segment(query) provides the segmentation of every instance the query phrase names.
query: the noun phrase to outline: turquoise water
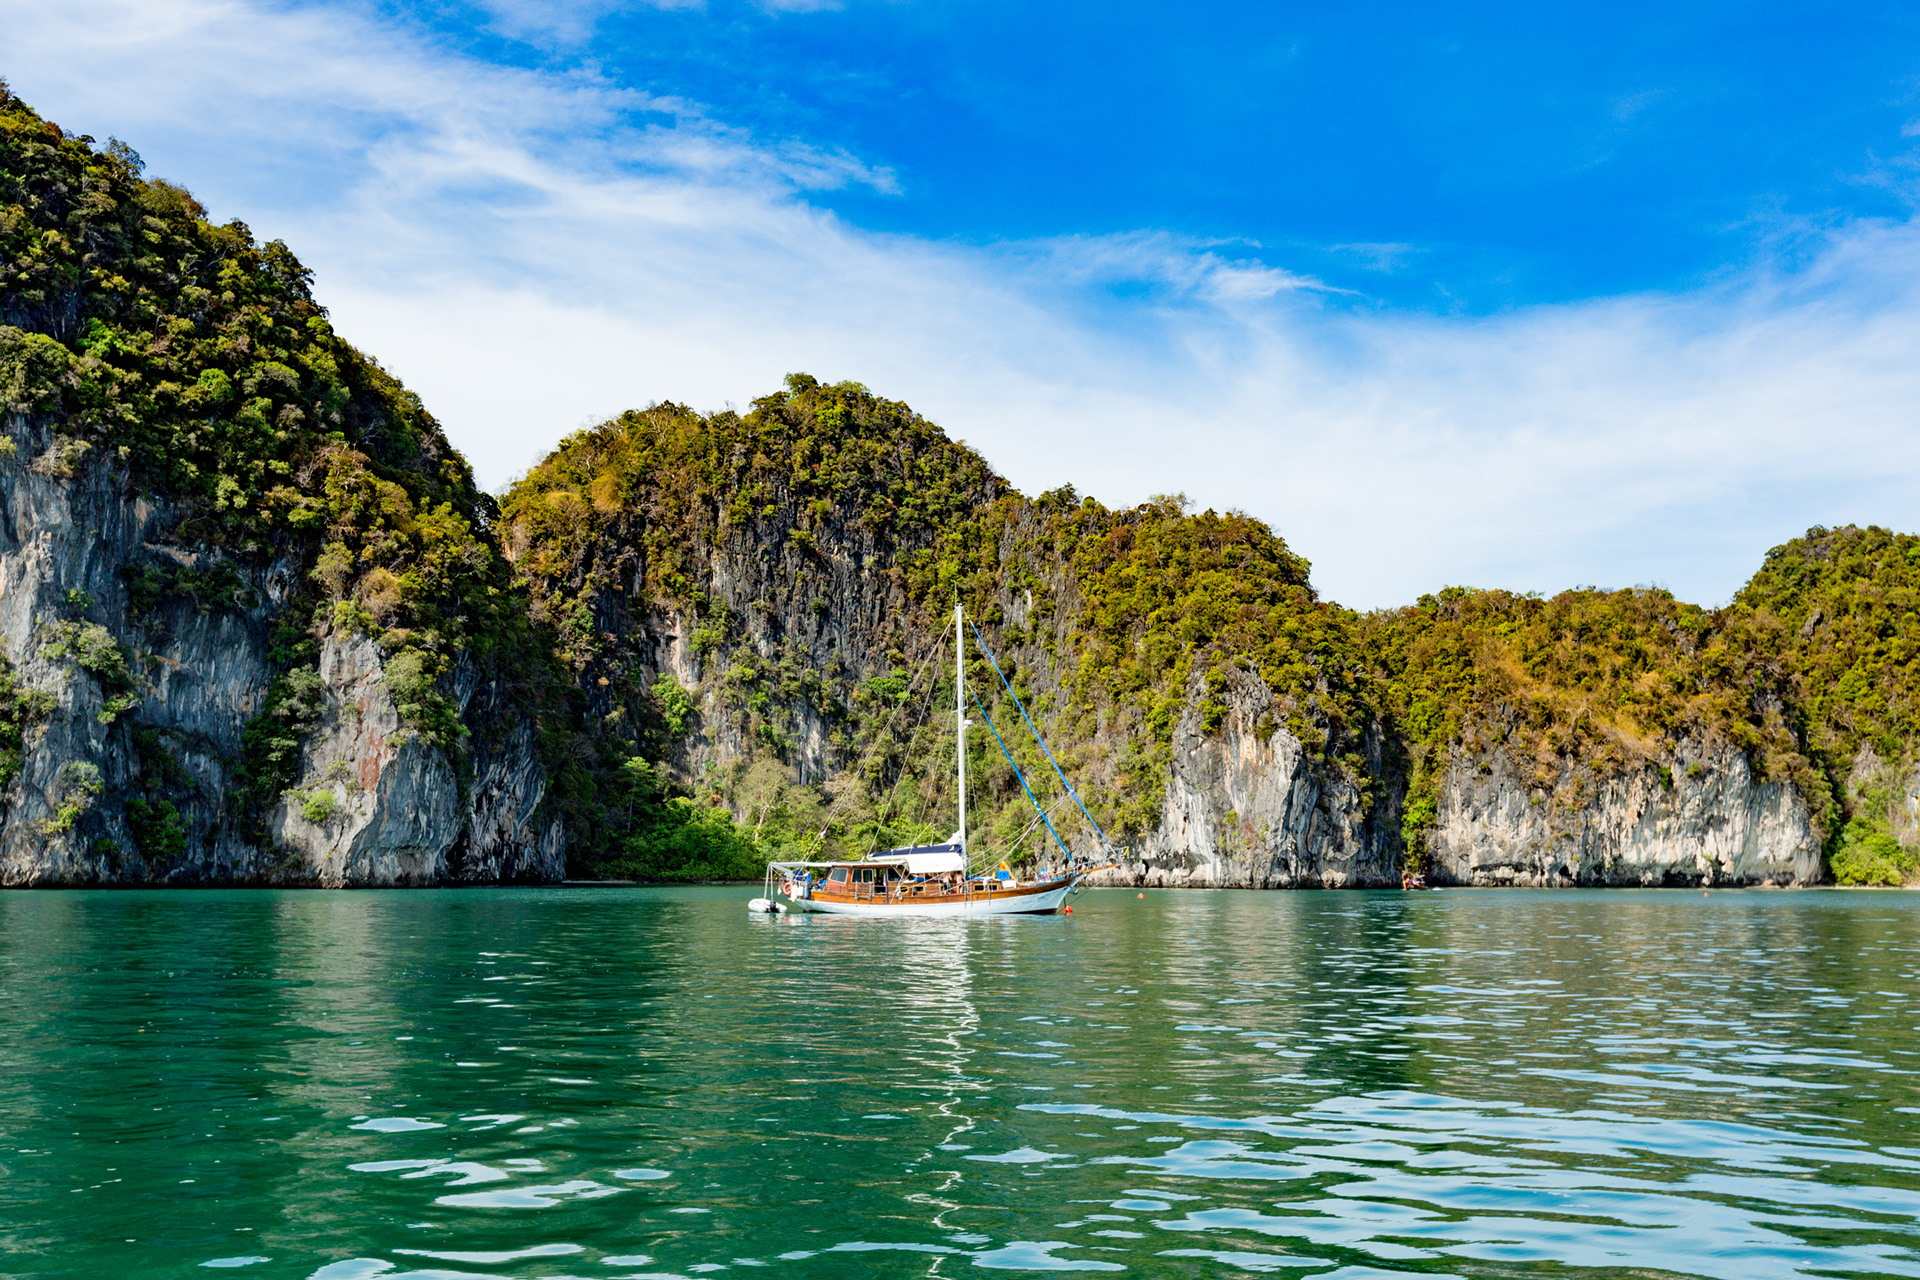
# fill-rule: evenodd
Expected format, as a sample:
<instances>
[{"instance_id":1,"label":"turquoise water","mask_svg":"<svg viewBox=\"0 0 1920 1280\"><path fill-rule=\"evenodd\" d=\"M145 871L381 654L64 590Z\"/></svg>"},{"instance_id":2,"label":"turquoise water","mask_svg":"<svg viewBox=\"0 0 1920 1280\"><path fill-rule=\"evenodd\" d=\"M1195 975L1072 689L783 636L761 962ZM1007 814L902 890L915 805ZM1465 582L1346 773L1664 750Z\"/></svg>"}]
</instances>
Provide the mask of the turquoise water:
<instances>
[{"instance_id":1,"label":"turquoise water","mask_svg":"<svg viewBox=\"0 0 1920 1280\"><path fill-rule=\"evenodd\" d=\"M1919 894L1792 892L1085 893L1070 917L922 922L749 917L749 889L324 892L20 893L0 895L0 1274L25 1276L504 1277L981 1275L1070 1270L1146 1276L1711 1276L1920 1275Z\"/></svg>"}]
</instances>

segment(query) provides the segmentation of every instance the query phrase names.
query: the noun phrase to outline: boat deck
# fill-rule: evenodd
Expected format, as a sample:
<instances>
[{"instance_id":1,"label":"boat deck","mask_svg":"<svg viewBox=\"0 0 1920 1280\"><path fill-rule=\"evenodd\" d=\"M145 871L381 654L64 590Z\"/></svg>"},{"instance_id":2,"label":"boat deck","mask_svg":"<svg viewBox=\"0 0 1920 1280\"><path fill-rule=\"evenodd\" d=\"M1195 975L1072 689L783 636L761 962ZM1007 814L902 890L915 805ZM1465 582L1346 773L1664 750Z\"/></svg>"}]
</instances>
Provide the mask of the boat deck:
<instances>
[{"instance_id":1,"label":"boat deck","mask_svg":"<svg viewBox=\"0 0 1920 1280\"><path fill-rule=\"evenodd\" d=\"M855 904L886 905L890 903L940 905L1003 900L1052 892L1070 882L1062 880L1006 886L991 882L971 881L957 889L935 882L853 883L839 889L825 884L813 886L803 901Z\"/></svg>"}]
</instances>

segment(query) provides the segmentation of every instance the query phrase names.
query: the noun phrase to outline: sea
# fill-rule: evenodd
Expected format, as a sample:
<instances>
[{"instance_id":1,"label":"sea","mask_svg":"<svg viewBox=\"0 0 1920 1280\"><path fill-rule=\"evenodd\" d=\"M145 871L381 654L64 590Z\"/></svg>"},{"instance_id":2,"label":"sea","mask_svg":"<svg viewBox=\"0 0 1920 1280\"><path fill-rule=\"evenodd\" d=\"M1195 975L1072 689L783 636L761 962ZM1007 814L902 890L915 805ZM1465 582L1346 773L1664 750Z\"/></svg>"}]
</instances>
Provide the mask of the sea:
<instances>
[{"instance_id":1,"label":"sea","mask_svg":"<svg viewBox=\"0 0 1920 1280\"><path fill-rule=\"evenodd\" d=\"M953 1277L1078 1272L1147 1277L1799 1277L1920 1276L1920 893L1832 890L1448 890L1429 892L1086 891L1060 916L963 921L752 916L750 887L365 891L41 891L0 894L0 1275L423 1280L478 1277Z\"/></svg>"}]
</instances>

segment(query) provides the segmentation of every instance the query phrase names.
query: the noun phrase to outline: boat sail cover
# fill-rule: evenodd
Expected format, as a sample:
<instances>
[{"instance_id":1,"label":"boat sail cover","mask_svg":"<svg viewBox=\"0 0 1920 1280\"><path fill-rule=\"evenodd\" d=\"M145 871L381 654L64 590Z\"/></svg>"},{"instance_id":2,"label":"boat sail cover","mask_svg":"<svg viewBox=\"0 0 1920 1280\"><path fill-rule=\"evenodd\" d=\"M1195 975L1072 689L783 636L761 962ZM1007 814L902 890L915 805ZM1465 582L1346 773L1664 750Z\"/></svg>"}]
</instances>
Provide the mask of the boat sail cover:
<instances>
[{"instance_id":1,"label":"boat sail cover","mask_svg":"<svg viewBox=\"0 0 1920 1280\"><path fill-rule=\"evenodd\" d=\"M944 844L903 847L871 855L869 862L903 862L908 873L916 876L943 874L949 872L965 872L966 866L961 846L957 840Z\"/></svg>"}]
</instances>

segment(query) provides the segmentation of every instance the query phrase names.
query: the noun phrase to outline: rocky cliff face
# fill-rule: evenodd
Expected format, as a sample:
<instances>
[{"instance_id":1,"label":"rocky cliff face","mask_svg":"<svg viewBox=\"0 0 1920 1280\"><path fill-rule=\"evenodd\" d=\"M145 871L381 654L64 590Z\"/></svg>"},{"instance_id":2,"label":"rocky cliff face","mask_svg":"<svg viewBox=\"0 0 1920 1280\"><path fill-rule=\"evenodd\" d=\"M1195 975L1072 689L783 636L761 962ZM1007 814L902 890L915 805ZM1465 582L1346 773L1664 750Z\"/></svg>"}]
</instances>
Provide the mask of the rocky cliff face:
<instances>
[{"instance_id":1,"label":"rocky cliff face","mask_svg":"<svg viewBox=\"0 0 1920 1280\"><path fill-rule=\"evenodd\" d=\"M1805 885L1820 880L1821 842L1804 798L1784 781L1755 781L1745 755L1734 747L1686 745L1665 772L1650 764L1612 775L1574 776L1569 768L1553 787L1543 787L1502 749L1457 752L1445 775L1438 821L1428 837L1432 879L1441 884L1554 886Z\"/></svg>"},{"instance_id":2,"label":"rocky cliff face","mask_svg":"<svg viewBox=\"0 0 1920 1280\"><path fill-rule=\"evenodd\" d=\"M618 765L631 753L662 759L699 798L759 827L770 787L809 790L790 829L811 850L841 817L849 852L866 847L896 777L908 776L929 823L951 823L947 602L961 594L1082 791L1126 845L1105 883L1209 887L1385 887L1399 884L1408 828L1420 832L1434 879L1455 884L1811 883L1820 875L1820 831L1807 802L1789 781L1755 779L1742 752L1709 731L1660 768L1661 735L1609 738L1588 709L1551 732L1563 710L1536 680L1462 697L1467 672L1509 663L1471 638L1459 642L1322 607L1268 531L1163 500L1115 513L1066 491L1030 500L1009 492L969 454L855 386L824 388L799 374L745 419L658 406L572 437L504 502L509 547L544 617L573 640L572 659L587 706L582 738ZM1055 862L1030 808L989 735L979 732L970 800L974 845ZM1078 854L1108 856L1060 790L983 660L970 677ZM938 648L941 690L907 776L885 754L887 716L932 695L925 685L900 690ZM975 477L935 520L905 521L935 477L969 473ZM666 722L648 696L665 676L698 711ZM1671 648L1693 633L1638 596ZM1535 743L1526 771L1487 741ZM1528 727L1515 738L1474 723L1490 714ZM865 690L891 681L896 702L871 700ZM1398 687L1393 663L1427 666Z\"/></svg>"},{"instance_id":3,"label":"rocky cliff face","mask_svg":"<svg viewBox=\"0 0 1920 1280\"><path fill-rule=\"evenodd\" d=\"M444 755L401 730L376 646L364 637L329 636L320 667L321 721L306 739L295 789L263 814L242 811L243 726L259 712L274 675L268 631L297 586L297 563L246 564L175 538L178 513L162 502L135 497L119 465L90 459L48 428L16 414L8 423L13 455L0 463L0 650L14 669L16 710L26 722L19 772L0 799L0 883L8 886L250 884L360 886L559 879L564 869L557 824L536 818L544 786L527 724L475 736L470 778L460 779ZM167 592L149 610L136 613L128 574L143 567L211 576L220 565L230 571L224 603ZM496 695L467 669L457 681L460 706L475 724L485 723Z\"/></svg>"},{"instance_id":4,"label":"rocky cliff face","mask_svg":"<svg viewBox=\"0 0 1920 1280\"><path fill-rule=\"evenodd\" d=\"M1274 702L1272 693L1258 677L1235 670L1227 696L1228 714L1215 733L1203 732L1198 688L1190 691L1190 708L1175 730L1172 765L1158 827L1112 871L1098 875L1096 883L1160 887L1351 888L1399 886L1398 798L1389 794L1370 805L1357 782L1308 754L1299 740L1282 727L1263 734L1259 726ZM1376 774L1388 772L1375 735L1369 763Z\"/></svg>"},{"instance_id":5,"label":"rocky cliff face","mask_svg":"<svg viewBox=\"0 0 1920 1280\"><path fill-rule=\"evenodd\" d=\"M306 268L283 242L258 243L242 222L219 220L177 185L145 179L138 154L117 142L104 148L39 116L0 82L0 830L0 884L404 884L559 876L558 829L537 816L547 784L535 759L527 709L552 695L548 638L529 629L490 530L496 508L418 398L333 330Z\"/></svg>"},{"instance_id":6,"label":"rocky cliff face","mask_svg":"<svg viewBox=\"0 0 1920 1280\"><path fill-rule=\"evenodd\" d=\"M1724 746L1685 751L1665 775L1651 764L1619 775L1586 778L1584 793L1575 802L1531 784L1503 753L1461 754L1448 768L1437 823L1427 835L1431 883L1462 886L1793 886L1820 882L1821 840L1804 799L1789 783L1755 780L1741 751ZM1284 729L1261 740L1238 709L1216 735L1202 735L1193 715L1179 726L1161 823L1150 839L1097 883L1154 887L1337 888L1399 887L1401 859L1397 796L1390 791L1370 807L1356 785L1309 757Z\"/></svg>"},{"instance_id":7,"label":"rocky cliff face","mask_svg":"<svg viewBox=\"0 0 1920 1280\"><path fill-rule=\"evenodd\" d=\"M1225 721L1210 733L1203 726L1198 680L1174 735L1172 761L1157 826L1095 883L1169 887L1315 888L1398 886L1400 857L1398 794L1372 777L1393 775L1380 733L1370 735L1368 778L1352 779L1312 754L1286 729L1271 727L1276 698L1258 676L1232 670ZM802 667L845 687L889 670L893 644L928 650L945 639L942 622L918 611L887 567L888 552L852 523L823 530L810 550L740 539L704 548L698 584L704 599L734 622L730 652ZM700 699L698 728L675 744L672 761L690 779L718 777L756 755L753 718L727 680L727 661L703 656L691 640L706 623L692 612L657 604L638 615L629 608L638 576L601 596L595 626L623 635L642 656L642 683L669 674ZM1012 577L1042 586L1056 606L1036 618L1032 589L1000 588L1001 633L1017 636L998 655L1006 669L1019 672L1035 705L1058 703L1074 658L1069 626L1078 604L1070 577L1058 563L1026 561ZM785 759L796 782L820 785L850 763L834 739L836 718L817 691L802 690L763 710L776 712L790 749ZM1096 734L1084 754L1094 757L1092 773L1113 782L1111 764L1127 747L1123 730ZM589 677L596 716L618 713L618 690ZM1017 524L1007 535L1009 560L1030 530ZM1096 857L1097 847L1082 838L1076 852Z\"/></svg>"},{"instance_id":8,"label":"rocky cliff face","mask_svg":"<svg viewBox=\"0 0 1920 1280\"><path fill-rule=\"evenodd\" d=\"M1730 745L1686 745L1665 770L1648 763L1610 774L1575 761L1547 788L1500 749L1460 746L1448 767L1428 845L1434 883L1457 885L1798 885L1820 880L1820 836L1804 798L1787 782L1755 780L1744 754ZM1224 718L1209 732L1202 721L1203 692L1196 676L1176 729L1157 823L1099 883L1158 887L1397 888L1404 849L1399 830L1406 783L1388 735L1376 726L1365 733L1364 767L1354 776L1310 751L1272 716L1277 698L1258 676L1228 667ZM887 639L917 615L873 546L854 528L823 534L812 551L740 541L710 550L700 588L739 620L739 642L770 661L785 651L797 664L857 681L887 668ZM641 626L654 648L647 679L664 670L702 695L701 728L681 743L677 762L692 774L710 776L748 758L756 750L746 713L725 686L722 664L703 660L689 642L701 620L658 607ZM1065 623L1078 604L1061 566L1028 561L1008 577L1041 583L1061 604L1041 625L1031 625L1032 593L1009 588L997 592L1003 631L1019 638L1001 655L1040 703L1059 698L1074 654ZM820 783L846 764L831 742L835 723L814 698L798 695L785 706L795 779ZM1119 754L1123 735L1096 736L1091 750Z\"/></svg>"},{"instance_id":9,"label":"rocky cliff face","mask_svg":"<svg viewBox=\"0 0 1920 1280\"><path fill-rule=\"evenodd\" d=\"M324 705L319 725L305 743L301 781L272 808L268 824L283 859L275 875L329 887L556 881L564 875L564 848L558 820L537 818L546 782L535 753L532 726L523 719L507 721L490 703L498 691L482 690L469 664L456 679L460 711L490 729L472 744L472 776L465 787L445 753L406 731L385 685L379 648L363 635L334 636L325 641L320 664Z\"/></svg>"},{"instance_id":10,"label":"rocky cliff face","mask_svg":"<svg viewBox=\"0 0 1920 1280\"><path fill-rule=\"evenodd\" d=\"M1553 788L1542 788L1502 750L1459 749L1447 770L1436 824L1427 837L1433 883L1464 886L1542 886L1807 885L1821 879L1821 838L1805 799L1788 782L1756 780L1743 752L1729 745L1686 746L1665 770L1649 763L1610 775L1571 763ZM1157 826L1095 883L1146 887L1397 888L1404 849L1398 830L1405 783L1382 731L1369 731L1365 777L1355 779L1310 753L1287 729L1270 727L1274 697L1259 678L1235 669L1226 698L1229 713L1211 733L1203 728L1197 685L1174 734L1172 758ZM869 642L901 601L851 584L842 601L864 601L865 625L842 616L825 625L833 659L867 671L880 663ZM742 758L751 746L729 702L715 693L706 706L711 733L694 742L686 759L711 770ZM800 774L821 780L834 768L823 723L804 707L795 709L809 726L798 761ZM1042 697L1058 691L1060 674L1039 643L1011 647L1009 657L1031 673ZM700 667L676 636L664 650L665 668L697 685ZM752 576L735 567L719 567L711 581L730 600ZM1904 809L1920 810L1920 784L1903 791ZM1004 601L1014 624L1023 622L1017 595ZM691 618L672 622L677 635L690 632Z\"/></svg>"},{"instance_id":11,"label":"rocky cliff face","mask_svg":"<svg viewBox=\"0 0 1920 1280\"><path fill-rule=\"evenodd\" d=\"M901 628L914 614L895 574L888 573L888 551L854 523L836 521L812 549L738 539L702 548L699 582L709 606L704 613L654 600L634 611L634 593L601 593L595 623L637 645L644 682L668 674L700 699L699 730L672 743L672 761L687 778L711 778L767 746L764 737L756 740L756 723L777 733L782 757L800 783L817 785L844 765L844 751L832 743L835 722L854 683L887 669L889 643L925 644L926 636ZM586 684L596 715L613 714L620 705L618 690L590 679ZM725 629L726 641L710 648L701 636ZM751 708L756 694L766 699L757 719Z\"/></svg>"}]
</instances>

